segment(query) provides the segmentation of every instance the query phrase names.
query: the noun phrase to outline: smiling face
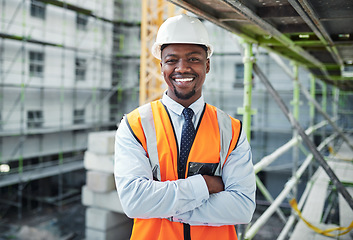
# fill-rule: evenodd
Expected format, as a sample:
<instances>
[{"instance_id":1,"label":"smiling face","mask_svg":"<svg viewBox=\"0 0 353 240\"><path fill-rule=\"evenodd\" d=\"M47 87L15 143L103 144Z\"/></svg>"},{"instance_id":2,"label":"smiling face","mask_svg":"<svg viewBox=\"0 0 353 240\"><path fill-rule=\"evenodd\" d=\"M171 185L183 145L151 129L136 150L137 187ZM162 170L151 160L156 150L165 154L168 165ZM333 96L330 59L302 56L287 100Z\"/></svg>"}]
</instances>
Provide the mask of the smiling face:
<instances>
[{"instance_id":1,"label":"smiling face","mask_svg":"<svg viewBox=\"0 0 353 240\"><path fill-rule=\"evenodd\" d=\"M190 105L199 98L201 97L203 83L204 83L206 75L210 69L210 62L203 47L193 44L171 44L163 49L161 60L161 69L165 80L168 86L167 95L177 102L186 107Z\"/></svg>"}]
</instances>

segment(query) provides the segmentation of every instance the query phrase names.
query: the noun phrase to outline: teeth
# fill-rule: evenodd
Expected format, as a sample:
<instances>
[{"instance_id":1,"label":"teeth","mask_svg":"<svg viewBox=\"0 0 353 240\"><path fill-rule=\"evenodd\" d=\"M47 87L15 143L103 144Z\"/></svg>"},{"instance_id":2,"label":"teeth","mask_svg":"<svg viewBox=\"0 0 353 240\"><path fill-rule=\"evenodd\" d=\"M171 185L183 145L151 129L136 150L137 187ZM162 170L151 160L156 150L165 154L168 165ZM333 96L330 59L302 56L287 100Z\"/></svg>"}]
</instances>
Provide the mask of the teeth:
<instances>
[{"instance_id":1,"label":"teeth","mask_svg":"<svg viewBox=\"0 0 353 240\"><path fill-rule=\"evenodd\" d=\"M184 82L191 81L194 79L192 78L184 78L180 79L174 79L179 82Z\"/></svg>"}]
</instances>

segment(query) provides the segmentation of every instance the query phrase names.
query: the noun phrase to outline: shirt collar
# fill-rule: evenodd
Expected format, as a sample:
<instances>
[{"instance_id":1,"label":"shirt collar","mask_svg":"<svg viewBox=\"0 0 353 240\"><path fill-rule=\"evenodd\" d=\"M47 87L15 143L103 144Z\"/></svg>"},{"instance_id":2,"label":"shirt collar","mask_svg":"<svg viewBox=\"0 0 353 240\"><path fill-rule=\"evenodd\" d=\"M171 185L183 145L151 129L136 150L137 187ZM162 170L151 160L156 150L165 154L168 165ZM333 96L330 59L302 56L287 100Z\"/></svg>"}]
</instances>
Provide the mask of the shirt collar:
<instances>
[{"instance_id":1,"label":"shirt collar","mask_svg":"<svg viewBox=\"0 0 353 240\"><path fill-rule=\"evenodd\" d=\"M167 95L167 91L165 91L162 98L162 102L166 107L167 105L168 110L172 111L177 114L180 115L182 115L182 111L184 110L184 106L183 106L172 99ZM195 116L196 115L203 110L205 102L204 101L203 95L201 95L201 97L190 105L189 108L191 108L194 112Z\"/></svg>"}]
</instances>

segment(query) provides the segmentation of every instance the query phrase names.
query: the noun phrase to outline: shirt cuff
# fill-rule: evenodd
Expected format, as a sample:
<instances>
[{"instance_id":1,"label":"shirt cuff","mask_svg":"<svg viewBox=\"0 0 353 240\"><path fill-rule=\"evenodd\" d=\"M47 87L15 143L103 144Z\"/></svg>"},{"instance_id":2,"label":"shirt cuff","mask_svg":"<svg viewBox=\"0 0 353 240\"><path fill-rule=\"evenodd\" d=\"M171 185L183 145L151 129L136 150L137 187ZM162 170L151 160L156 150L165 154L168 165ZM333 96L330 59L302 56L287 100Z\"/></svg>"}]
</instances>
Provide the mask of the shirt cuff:
<instances>
[{"instance_id":1,"label":"shirt cuff","mask_svg":"<svg viewBox=\"0 0 353 240\"><path fill-rule=\"evenodd\" d=\"M198 201L204 202L205 201L209 198L209 192L205 181L201 174L197 174L199 175L195 175L187 178L189 179L193 189L195 199Z\"/></svg>"}]
</instances>

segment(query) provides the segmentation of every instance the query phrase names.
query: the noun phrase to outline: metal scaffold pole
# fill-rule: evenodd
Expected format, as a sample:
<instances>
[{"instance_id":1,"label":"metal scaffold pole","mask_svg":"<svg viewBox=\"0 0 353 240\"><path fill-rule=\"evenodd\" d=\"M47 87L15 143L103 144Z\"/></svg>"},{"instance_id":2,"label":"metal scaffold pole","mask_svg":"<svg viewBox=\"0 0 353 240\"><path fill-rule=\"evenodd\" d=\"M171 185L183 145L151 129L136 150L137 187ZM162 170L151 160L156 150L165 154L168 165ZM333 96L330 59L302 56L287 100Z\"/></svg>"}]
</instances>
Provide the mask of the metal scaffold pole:
<instances>
[{"instance_id":1,"label":"metal scaffold pole","mask_svg":"<svg viewBox=\"0 0 353 240\"><path fill-rule=\"evenodd\" d=\"M242 123L243 121L244 130L246 134L247 138L250 143L251 139L251 115L255 113L255 110L251 109L252 99L253 69L254 57L252 48L254 44L244 41L243 46L244 51L242 55L243 55L244 70L244 78L243 103L243 107L238 109L237 113L243 115ZM261 191L268 201L272 202L274 200L270 194L265 188L260 179L257 176L257 184ZM245 225L239 225L237 230L239 239L244 239ZM280 211L278 213L282 219L283 215Z\"/></svg>"},{"instance_id":2,"label":"metal scaffold pole","mask_svg":"<svg viewBox=\"0 0 353 240\"><path fill-rule=\"evenodd\" d=\"M310 74L310 94L313 100L314 99L316 98L316 80L313 74ZM314 126L315 120L315 107L313 103L311 102L309 103L310 111L310 127ZM313 166L311 163L308 170L308 175L310 178L313 174ZM314 142L314 134L310 137L312 142Z\"/></svg>"},{"instance_id":3,"label":"metal scaffold pole","mask_svg":"<svg viewBox=\"0 0 353 240\"><path fill-rule=\"evenodd\" d=\"M268 201L273 205L274 199L270 193L266 188L264 184L262 182L258 176L257 174L256 177L256 183L257 187ZM282 222L285 224L287 219L286 219L285 215L281 209L277 207L276 212Z\"/></svg>"},{"instance_id":4,"label":"metal scaffold pole","mask_svg":"<svg viewBox=\"0 0 353 240\"><path fill-rule=\"evenodd\" d=\"M292 114L289 111L287 107L282 99L258 66L254 63L254 71L269 92L277 103L291 124L298 132L312 153L314 157L325 171L332 181L332 182L336 187L338 192L342 194L343 197L347 202L351 209L353 209L353 199L327 163L312 141L311 141L298 122L294 118Z\"/></svg>"},{"instance_id":5,"label":"metal scaffold pole","mask_svg":"<svg viewBox=\"0 0 353 240\"><path fill-rule=\"evenodd\" d=\"M250 142L251 138L251 105L252 83L252 72L253 64L252 59L253 55L252 50L252 44L248 43L246 43L245 53L244 60L244 102L243 100L244 111L243 120L247 137L249 142Z\"/></svg>"},{"instance_id":6,"label":"metal scaffold pole","mask_svg":"<svg viewBox=\"0 0 353 240\"><path fill-rule=\"evenodd\" d=\"M3 128L3 114L2 114L4 106L4 100L3 102L4 96L4 88L0 88L0 113L1 111L0 118L0 130L4 129ZM0 84L2 85L4 82L4 54L0 54ZM1 22L2 22L0 27L1 31L4 29L5 25L4 17L5 15L5 3L6 2L2 1L2 9L3 9L1 14L2 16ZM4 139L0 138L0 167L3 161L2 150L3 144L3 140ZM2 39L0 39L0 52L3 53L4 51L4 40Z\"/></svg>"},{"instance_id":7,"label":"metal scaffold pole","mask_svg":"<svg viewBox=\"0 0 353 240\"><path fill-rule=\"evenodd\" d=\"M300 99L300 92L298 74L298 64L294 62L293 63L293 73L294 77L293 86L293 99L292 103L293 107L293 115L296 121L299 121ZM293 148L292 156L293 158L292 175L295 175L299 165L299 151L298 144L296 144ZM292 194L297 198L297 185L295 185L292 190ZM298 136L298 131L295 129L293 129L293 138L297 138Z\"/></svg>"},{"instance_id":8,"label":"metal scaffold pole","mask_svg":"<svg viewBox=\"0 0 353 240\"><path fill-rule=\"evenodd\" d=\"M291 190L294 186L301 178L306 170L308 166L312 161L313 157L313 154L309 154L301 165L296 174L291 177L287 182L283 189L278 195L274 201L266 210L252 225L246 233L245 239L248 240L252 239L264 224L268 221L275 211L279 208L281 203L286 199ZM337 133L334 133L329 137L319 144L318 148L320 150L321 150L337 137ZM287 233L290 228L289 224L292 225L294 220L293 217L287 220L286 229ZM302 196L300 205L302 205L302 201L303 197ZM287 235L284 233L280 235Z\"/></svg>"},{"instance_id":9,"label":"metal scaffold pole","mask_svg":"<svg viewBox=\"0 0 353 240\"><path fill-rule=\"evenodd\" d=\"M243 108L238 108L238 113L243 115L243 123L245 127L245 130L249 143L251 139L251 116L256 113L256 109L251 108L252 93L253 79L253 66L255 59L252 50L252 44L248 42L244 41L245 47L240 46L242 45L237 44L239 48L245 50L242 52L244 67L244 91L243 104ZM256 174L256 183L258 188L263 195L266 199L268 201L273 205L274 200L270 193L262 182L260 178ZM244 239L245 235L243 231L245 230L243 225L238 225L238 239ZM276 208L276 212L281 220L285 223L286 222L286 218L284 214L280 208ZM256 172L256 165L255 167L255 173L258 173L260 168ZM292 138L297 140L298 138Z\"/></svg>"},{"instance_id":10,"label":"metal scaffold pole","mask_svg":"<svg viewBox=\"0 0 353 240\"><path fill-rule=\"evenodd\" d=\"M21 48L21 57L22 55L21 63L21 81L20 104L20 110L21 108L20 117L20 137L21 135L19 146L19 151L18 172L20 180L18 186L18 218L21 219L22 217L23 204L22 206L23 191L24 185L22 180L23 168L23 139L25 138L24 133L24 120L25 116L24 115L25 104L26 88L25 89L26 81L25 69L26 63L26 53L25 49L26 43L25 41L22 41ZM25 33L26 23L26 17L27 13L25 8L23 8L22 11L22 23L23 28L22 29L23 33ZM22 1L22 6L24 6L24 1Z\"/></svg>"},{"instance_id":11,"label":"metal scaffold pole","mask_svg":"<svg viewBox=\"0 0 353 240\"><path fill-rule=\"evenodd\" d=\"M311 95L305 87L299 82L298 83L301 91L304 95L305 98L313 104L316 109L330 124L339 135L347 144L352 151L353 149L353 145L345 135L334 122L329 116L322 108L318 102L313 98L312 99ZM279 64L292 79L294 79L293 75L290 71L277 55L271 54L270 54L273 59Z\"/></svg>"},{"instance_id":12,"label":"metal scaffold pole","mask_svg":"<svg viewBox=\"0 0 353 240\"><path fill-rule=\"evenodd\" d=\"M325 82L320 82L322 87L321 94L322 92L321 104L321 108L323 112L323 113L327 113L327 86ZM324 127L322 130L322 137L325 138L326 134L326 130Z\"/></svg>"},{"instance_id":13,"label":"metal scaffold pole","mask_svg":"<svg viewBox=\"0 0 353 240\"><path fill-rule=\"evenodd\" d=\"M338 107L339 97L340 91L336 86L333 91L333 95L334 95L332 103L332 110L333 114L331 114L335 117L338 117Z\"/></svg>"},{"instance_id":14,"label":"metal scaffold pole","mask_svg":"<svg viewBox=\"0 0 353 240\"><path fill-rule=\"evenodd\" d=\"M238 114L242 114L243 116L243 124L246 135L249 142L251 141L251 115L256 113L255 112L251 107L252 101L252 94L253 68L254 58L252 48L252 43L246 42L244 42L245 47L244 48L244 55L243 59L244 67L244 87L243 104L243 108L238 108Z\"/></svg>"},{"instance_id":15,"label":"metal scaffold pole","mask_svg":"<svg viewBox=\"0 0 353 240\"><path fill-rule=\"evenodd\" d=\"M313 74L310 74L310 94L313 100L316 96L316 80ZM313 103L311 101L310 104L310 126L312 126L314 125L315 113L315 107Z\"/></svg>"},{"instance_id":16,"label":"metal scaffold pole","mask_svg":"<svg viewBox=\"0 0 353 240\"><path fill-rule=\"evenodd\" d=\"M299 85L301 89L301 90L304 95L309 101L313 103L317 110L323 115L326 120L328 120L331 125L334 129L334 130L338 132L339 136L347 143L349 147L353 150L353 146L352 144L342 131L339 128L332 120L325 111L320 108L320 106L310 95L310 94L305 87L301 84Z\"/></svg>"}]
</instances>

